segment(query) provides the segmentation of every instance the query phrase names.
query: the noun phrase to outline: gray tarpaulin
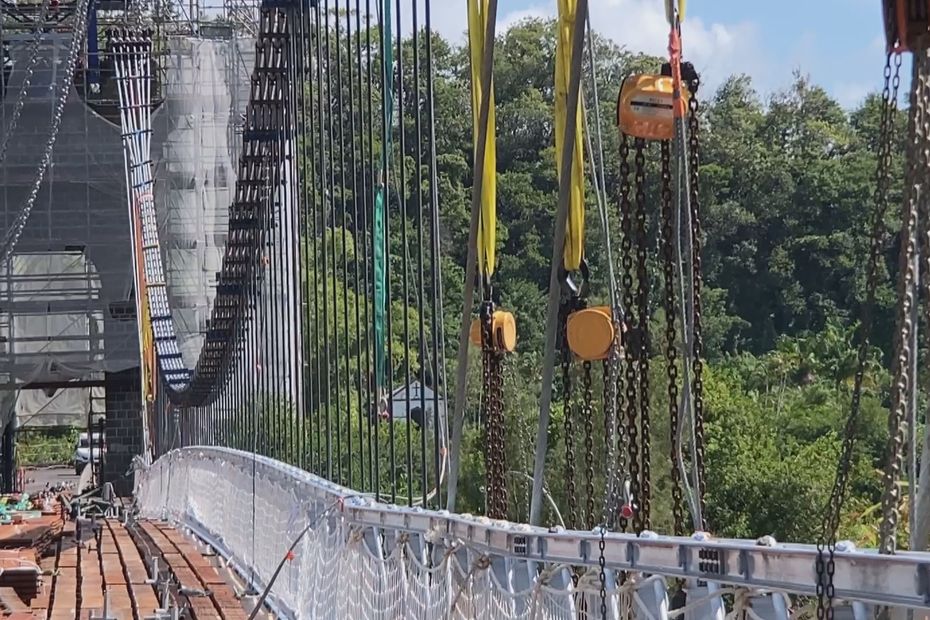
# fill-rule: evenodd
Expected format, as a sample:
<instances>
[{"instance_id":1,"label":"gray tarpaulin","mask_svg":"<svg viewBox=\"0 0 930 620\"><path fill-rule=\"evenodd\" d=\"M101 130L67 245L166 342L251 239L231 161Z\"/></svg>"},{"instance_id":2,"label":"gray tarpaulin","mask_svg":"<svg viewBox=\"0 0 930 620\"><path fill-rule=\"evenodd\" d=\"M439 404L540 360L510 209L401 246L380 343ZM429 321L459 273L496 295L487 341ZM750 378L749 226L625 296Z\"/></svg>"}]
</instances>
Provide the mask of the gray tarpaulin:
<instances>
[{"instance_id":1,"label":"gray tarpaulin","mask_svg":"<svg viewBox=\"0 0 930 620\"><path fill-rule=\"evenodd\" d=\"M169 53L160 59L165 71L164 103L154 116L153 153L155 164L155 196L169 298L184 363L190 369L196 364L215 294L216 276L221 269L228 226L228 208L233 199L240 146L240 117L248 101L251 69L254 63L254 40L223 41L177 37L170 40Z\"/></svg>"},{"instance_id":2,"label":"gray tarpaulin","mask_svg":"<svg viewBox=\"0 0 930 620\"><path fill-rule=\"evenodd\" d=\"M101 378L102 374L138 366L138 337L134 313L132 261L123 152L119 127L86 104L75 89L70 88L52 161L13 260L0 277L0 335L8 341L0 344L0 380L3 384ZM169 40L169 52L159 59L167 84L162 88L166 100L154 115L153 153L159 226L169 294L186 365L194 365L209 315L226 236L228 207L233 196L240 137L236 126L245 107L254 52L254 41L204 40L178 36ZM21 117L11 134L8 154L0 166L0 194L4 230L10 227L25 202L48 138L58 83L62 81L71 33L45 33ZM0 392L0 424L9 418L12 400L18 396L16 410L21 422L43 425L84 421L93 392L87 387L51 392L36 390ZM31 44L31 35L18 35L9 39L13 68L0 107L0 129L7 134Z\"/></svg>"}]
</instances>

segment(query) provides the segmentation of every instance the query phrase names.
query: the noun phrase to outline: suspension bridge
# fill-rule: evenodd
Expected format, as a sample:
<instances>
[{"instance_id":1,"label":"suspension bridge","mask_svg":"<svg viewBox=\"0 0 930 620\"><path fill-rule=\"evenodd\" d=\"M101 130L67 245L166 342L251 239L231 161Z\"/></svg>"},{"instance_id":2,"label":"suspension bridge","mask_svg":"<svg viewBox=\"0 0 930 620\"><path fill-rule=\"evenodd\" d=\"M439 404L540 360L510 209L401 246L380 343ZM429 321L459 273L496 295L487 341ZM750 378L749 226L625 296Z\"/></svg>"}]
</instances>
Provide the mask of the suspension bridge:
<instances>
[{"instance_id":1,"label":"suspension bridge","mask_svg":"<svg viewBox=\"0 0 930 620\"><path fill-rule=\"evenodd\" d=\"M517 474L508 462L519 456L505 412L507 374L522 323L502 305L497 268L497 162L494 82L497 0L467 1L473 149L470 227L458 308L444 305L449 238L439 151L434 19L430 0L228 0L221 5L123 0L0 0L2 59L0 165L4 219L0 330L4 399L3 486L13 491L17 428L23 412L86 416L90 440L105 442L105 458L89 467L108 508L91 527L81 508L76 536L90 526L98 547L57 545L47 605L25 617L359 618L924 618L930 610L930 475L917 433L919 305L928 279L930 212L921 195L930 149L930 17L926 3L910 0L879 1L884 13L887 45L870 252L853 395L833 486L819 539L808 544L716 538L707 517L703 380L700 80L680 34L686 2L667 1L669 58L658 72L628 75L615 85L616 126L602 124L601 103L587 0L557 0L553 125L558 202L555 208L538 415L531 470ZM860 549L837 536L856 436L886 217L903 221L880 548ZM662 532L653 519L652 420L668 416L672 528ZM464 428L481 428L481 514L462 514ZM898 549L899 499L905 474L909 481L912 549ZM906 143L905 196L891 205L892 155ZM650 361L660 356L666 374L663 410L650 401ZM607 170L602 137L619 131L619 170ZM594 266L584 244L591 229L599 230L606 247ZM899 101L910 83L907 136L896 135ZM556 477L566 484L564 503L548 491ZM222 571L210 573L201 555L221 558ZM903 57L913 57L913 79L901 79ZM649 334L653 316L663 317L661 334ZM481 390L470 403L469 375Z\"/></svg>"}]
</instances>

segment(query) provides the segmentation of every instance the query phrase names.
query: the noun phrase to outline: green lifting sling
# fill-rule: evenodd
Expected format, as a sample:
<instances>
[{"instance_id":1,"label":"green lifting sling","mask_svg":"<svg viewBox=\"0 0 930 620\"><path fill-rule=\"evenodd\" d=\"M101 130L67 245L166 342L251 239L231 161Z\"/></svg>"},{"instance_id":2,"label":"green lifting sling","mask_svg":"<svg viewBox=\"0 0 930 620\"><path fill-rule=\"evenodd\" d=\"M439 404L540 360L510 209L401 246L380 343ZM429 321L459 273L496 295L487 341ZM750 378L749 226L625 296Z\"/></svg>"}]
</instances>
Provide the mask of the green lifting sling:
<instances>
[{"instance_id":1,"label":"green lifting sling","mask_svg":"<svg viewBox=\"0 0 930 620\"><path fill-rule=\"evenodd\" d=\"M379 402L386 397L384 385L386 379L390 379L390 372L386 365L388 344L386 340L386 325L387 284L386 277L387 243L385 235L385 211L387 207L388 164L392 146L391 130L393 115L393 62L391 0L385 0L382 5L382 29L383 91L384 95L383 116L383 123L386 130L382 147L382 159L381 182L378 188L374 203L373 224L374 311L374 344L375 348L374 373L375 394Z\"/></svg>"}]
</instances>

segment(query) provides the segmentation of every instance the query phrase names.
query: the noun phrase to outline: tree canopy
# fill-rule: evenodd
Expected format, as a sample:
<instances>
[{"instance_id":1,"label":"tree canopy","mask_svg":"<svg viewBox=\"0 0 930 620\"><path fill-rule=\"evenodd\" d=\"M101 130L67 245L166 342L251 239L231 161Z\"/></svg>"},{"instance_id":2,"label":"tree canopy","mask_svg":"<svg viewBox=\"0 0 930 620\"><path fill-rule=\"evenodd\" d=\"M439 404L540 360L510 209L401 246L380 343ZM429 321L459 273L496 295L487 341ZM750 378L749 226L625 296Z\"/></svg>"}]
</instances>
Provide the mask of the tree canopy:
<instances>
[{"instance_id":1,"label":"tree canopy","mask_svg":"<svg viewBox=\"0 0 930 620\"><path fill-rule=\"evenodd\" d=\"M845 110L824 90L800 74L783 90L765 99L756 94L750 76L731 76L714 92L701 91L700 197L702 207L707 434L707 506L711 530L723 536L775 535L779 540L810 540L817 537L836 468L855 369L855 328L865 293L865 263L874 191L880 100L872 95L854 110ZM554 88L555 27L550 21L529 18L497 36L494 79L497 103L498 266L494 278L495 301L518 317L518 348L507 362L505 415L508 423L508 467L512 473L511 518L525 520L535 431L557 185L554 146ZM458 317L461 311L472 185L472 141L468 52L434 35L436 146L440 210L447 377L454 377ZM842 533L867 543L875 537L874 503L879 502L889 388L886 364L894 328L896 237L888 234L877 296L876 324L850 490ZM619 138L615 125L615 99L623 77L635 71L658 71L661 59L633 53L595 34L594 61L601 101L593 101L591 88L584 89L590 132L600 122L612 230L603 231L589 191L587 257L592 269L593 298L605 300L608 285L605 235L618 235ZM478 420L480 372L473 358L469 378L459 511L484 511L482 432ZM662 348L656 342L651 353L654 360L652 454L657 529L670 529L668 424L662 406L665 396ZM559 440L561 411L554 407L547 491L563 506L566 492L559 474L565 456ZM658 175L653 161L647 170L650 236L658 235ZM414 183L408 182L406 201L391 200L392 217L412 217ZM392 269L404 269L405 248L394 232L391 237ZM309 287L344 280L349 276L334 267ZM894 148L894 179L901 179L903 145ZM348 234L353 262L358 225L339 223L357 232ZM338 312L353 312L359 299L352 294ZM391 296L402 308L404 291L394 289ZM892 205L901 198L897 181L891 192ZM654 287L654 308L660 308L660 287ZM392 342L392 356L402 353L402 344ZM892 217L886 224L891 234L899 227Z\"/></svg>"}]
</instances>

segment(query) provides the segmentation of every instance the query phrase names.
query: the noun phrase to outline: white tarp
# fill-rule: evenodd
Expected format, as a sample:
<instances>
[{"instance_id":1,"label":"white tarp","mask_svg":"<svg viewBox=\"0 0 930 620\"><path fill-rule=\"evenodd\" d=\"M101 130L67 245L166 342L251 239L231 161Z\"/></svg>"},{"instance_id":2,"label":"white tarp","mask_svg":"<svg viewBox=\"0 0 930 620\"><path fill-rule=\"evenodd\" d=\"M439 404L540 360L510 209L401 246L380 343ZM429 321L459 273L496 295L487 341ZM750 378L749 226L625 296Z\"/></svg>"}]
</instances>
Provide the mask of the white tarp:
<instances>
[{"instance_id":1,"label":"white tarp","mask_svg":"<svg viewBox=\"0 0 930 620\"><path fill-rule=\"evenodd\" d=\"M88 312L80 306L82 301L99 299L101 286L95 270L81 252L15 255L9 272L0 284L0 297L4 307L11 310L0 325L5 340L5 351L15 362L15 378L21 383L63 381L89 378L96 361L102 360L104 347L103 336L104 324L102 312ZM29 389L16 392L16 412L19 426L54 426L80 424L87 416L92 395L90 387L64 389ZM55 278L49 278L47 274L56 274Z\"/></svg>"}]
</instances>

